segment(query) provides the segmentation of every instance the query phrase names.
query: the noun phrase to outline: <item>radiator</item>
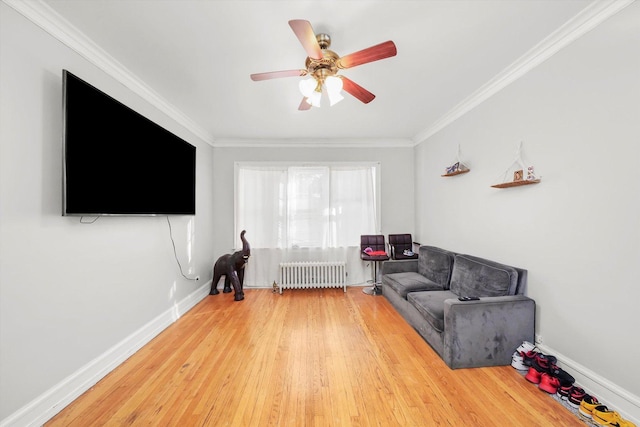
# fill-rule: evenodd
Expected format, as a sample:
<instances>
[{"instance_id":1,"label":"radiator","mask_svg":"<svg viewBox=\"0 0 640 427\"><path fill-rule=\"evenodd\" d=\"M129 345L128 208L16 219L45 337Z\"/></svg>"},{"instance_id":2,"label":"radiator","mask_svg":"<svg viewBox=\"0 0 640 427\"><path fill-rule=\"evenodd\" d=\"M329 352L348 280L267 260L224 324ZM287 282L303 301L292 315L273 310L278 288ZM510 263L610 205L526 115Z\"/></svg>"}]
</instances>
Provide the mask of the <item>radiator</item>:
<instances>
[{"instance_id":1,"label":"radiator","mask_svg":"<svg viewBox=\"0 0 640 427\"><path fill-rule=\"evenodd\" d=\"M279 291L281 295L284 289L326 288L342 288L346 292L346 262L290 262L288 263L280 263L280 278Z\"/></svg>"}]
</instances>

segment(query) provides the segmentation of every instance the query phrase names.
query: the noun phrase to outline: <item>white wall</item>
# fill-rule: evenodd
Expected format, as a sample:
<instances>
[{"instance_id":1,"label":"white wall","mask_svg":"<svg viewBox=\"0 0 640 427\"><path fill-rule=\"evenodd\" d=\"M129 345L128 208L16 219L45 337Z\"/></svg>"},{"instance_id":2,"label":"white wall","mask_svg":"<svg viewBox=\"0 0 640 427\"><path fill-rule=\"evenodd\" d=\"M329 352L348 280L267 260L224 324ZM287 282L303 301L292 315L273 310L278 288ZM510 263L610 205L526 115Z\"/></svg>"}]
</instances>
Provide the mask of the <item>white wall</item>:
<instances>
[{"instance_id":1,"label":"white wall","mask_svg":"<svg viewBox=\"0 0 640 427\"><path fill-rule=\"evenodd\" d=\"M414 206L413 147L385 148L225 148L219 147L214 149L214 168L215 172L214 193L214 207L217 212L215 223L218 238L214 244L214 251L218 256L233 250L234 242L234 163L240 161L285 161L334 162L365 161L380 162L381 184L381 230L383 234L396 233L414 233ZM249 231L247 237L250 243Z\"/></svg>"},{"instance_id":2,"label":"white wall","mask_svg":"<svg viewBox=\"0 0 640 427\"><path fill-rule=\"evenodd\" d=\"M640 352L637 330L637 316L640 291L636 268L640 260L640 181L638 174L640 154L640 5L635 2L454 123L418 146L416 150L416 237L425 243L526 268L529 272L529 294L537 303L536 332L542 336L546 348L562 356L571 371L581 371L596 381L588 384L604 393L600 400L615 400L627 414L640 420L640 372L637 368L637 356ZM523 140L525 156L543 178L541 184L507 189L490 188L515 158L517 143ZM439 176L455 154L458 142L472 170L468 174L446 178Z\"/></svg>"},{"instance_id":3,"label":"white wall","mask_svg":"<svg viewBox=\"0 0 640 427\"><path fill-rule=\"evenodd\" d=\"M0 3L0 366L0 421L34 401L197 291L201 285L184 280L178 274L164 218L102 218L92 225L80 224L77 218L61 217L61 69L67 68L198 147L198 201L196 217L173 217L174 235L185 271L210 279L212 260L233 250L233 163L239 161L380 161L382 174L382 233L411 232L418 241L523 267L529 269L529 295L537 301L537 330L548 348L558 353L571 369L580 369L619 402L628 399L627 413L638 410L640 377L634 361L640 349L634 329L638 290L631 268L640 260L640 185L634 171L639 158L640 114L638 4L633 4L417 148L378 149L212 148L5 5ZM539 185L499 191L489 187L512 161L519 140L524 140L525 155L544 178ZM443 168L454 159L458 142L473 171L455 178L440 178Z\"/></svg>"},{"instance_id":4,"label":"white wall","mask_svg":"<svg viewBox=\"0 0 640 427\"><path fill-rule=\"evenodd\" d=\"M186 298L206 283L213 256L212 156L212 148L7 6L0 4L0 245L0 420L4 419L65 380L164 313L171 312ZM68 69L191 143L197 147L197 213L195 217L171 216L178 253L186 273L203 275L200 283L187 281L180 276L174 257L165 217L123 218L101 218L93 224L81 224L78 217L61 217L62 171L62 68Z\"/></svg>"}]
</instances>

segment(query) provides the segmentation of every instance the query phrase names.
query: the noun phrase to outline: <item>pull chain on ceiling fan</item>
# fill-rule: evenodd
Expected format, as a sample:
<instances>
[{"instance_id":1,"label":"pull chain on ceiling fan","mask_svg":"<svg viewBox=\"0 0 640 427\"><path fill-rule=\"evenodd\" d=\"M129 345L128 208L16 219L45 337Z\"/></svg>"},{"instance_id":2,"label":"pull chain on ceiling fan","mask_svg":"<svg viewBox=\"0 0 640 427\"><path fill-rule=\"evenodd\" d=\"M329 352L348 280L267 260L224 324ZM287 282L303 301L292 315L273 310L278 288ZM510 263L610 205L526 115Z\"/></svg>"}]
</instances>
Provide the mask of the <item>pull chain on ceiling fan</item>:
<instances>
[{"instance_id":1,"label":"pull chain on ceiling fan","mask_svg":"<svg viewBox=\"0 0 640 427\"><path fill-rule=\"evenodd\" d=\"M303 99L298 108L300 110L307 110L314 106L319 107L322 93L326 92L332 106L344 98L339 93L343 90L366 104L374 100L376 96L346 77L338 74L339 70L346 69L397 55L396 45L391 41L387 41L342 57L329 49L331 42L330 36L326 34L316 34L308 20L290 20L289 24L308 55L305 62L305 69L290 70L251 74L252 81L259 81L277 78L300 76L310 76L310 79L300 81L299 88L303 95Z\"/></svg>"}]
</instances>

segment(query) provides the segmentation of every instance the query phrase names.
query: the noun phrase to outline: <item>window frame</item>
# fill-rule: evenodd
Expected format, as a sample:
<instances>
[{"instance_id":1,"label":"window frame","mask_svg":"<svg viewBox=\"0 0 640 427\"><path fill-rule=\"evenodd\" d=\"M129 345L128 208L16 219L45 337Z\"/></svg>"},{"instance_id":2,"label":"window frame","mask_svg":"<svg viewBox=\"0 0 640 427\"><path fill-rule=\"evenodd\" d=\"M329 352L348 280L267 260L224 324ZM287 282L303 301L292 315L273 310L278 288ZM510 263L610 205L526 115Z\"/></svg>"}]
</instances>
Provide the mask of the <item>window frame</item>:
<instances>
[{"instance_id":1,"label":"window frame","mask_svg":"<svg viewBox=\"0 0 640 427\"><path fill-rule=\"evenodd\" d=\"M309 162L311 161L236 161L234 164L234 209L233 213L234 231L234 241L237 249L238 242L238 238L240 231L237 224L238 204L239 174L240 169L244 166L249 167L280 167L284 168L295 167L347 167L351 166L358 167L372 167L375 173L374 181L375 189L374 193L375 203L375 226L376 230L374 234L381 234L381 225L382 221L381 216L381 162L377 161L331 161L327 162L317 161Z\"/></svg>"}]
</instances>

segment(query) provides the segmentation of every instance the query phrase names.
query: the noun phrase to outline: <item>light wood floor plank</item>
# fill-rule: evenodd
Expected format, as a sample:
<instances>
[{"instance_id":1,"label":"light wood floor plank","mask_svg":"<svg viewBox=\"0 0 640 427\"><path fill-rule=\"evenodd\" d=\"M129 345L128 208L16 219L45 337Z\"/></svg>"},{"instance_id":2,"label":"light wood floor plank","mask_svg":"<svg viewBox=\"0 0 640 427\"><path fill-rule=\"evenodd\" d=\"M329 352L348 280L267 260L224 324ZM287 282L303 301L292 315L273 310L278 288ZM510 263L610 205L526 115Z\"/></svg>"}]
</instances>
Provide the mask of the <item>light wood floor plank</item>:
<instances>
[{"instance_id":1,"label":"light wood floor plank","mask_svg":"<svg viewBox=\"0 0 640 427\"><path fill-rule=\"evenodd\" d=\"M281 295L268 290L246 289L244 302L234 302L231 293L208 297L46 424L50 426L112 426L141 425L164 426L455 426L493 427L499 425L522 426L585 426L577 417L510 367L451 370L403 319L383 297L364 295L360 288L349 288L346 294L340 289L290 290Z\"/></svg>"}]
</instances>

